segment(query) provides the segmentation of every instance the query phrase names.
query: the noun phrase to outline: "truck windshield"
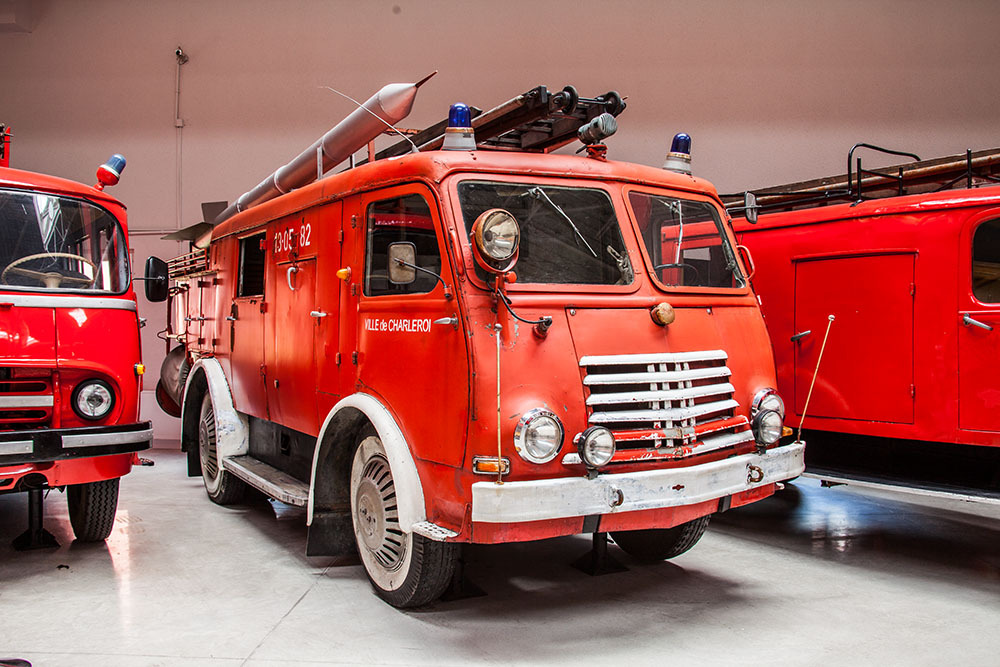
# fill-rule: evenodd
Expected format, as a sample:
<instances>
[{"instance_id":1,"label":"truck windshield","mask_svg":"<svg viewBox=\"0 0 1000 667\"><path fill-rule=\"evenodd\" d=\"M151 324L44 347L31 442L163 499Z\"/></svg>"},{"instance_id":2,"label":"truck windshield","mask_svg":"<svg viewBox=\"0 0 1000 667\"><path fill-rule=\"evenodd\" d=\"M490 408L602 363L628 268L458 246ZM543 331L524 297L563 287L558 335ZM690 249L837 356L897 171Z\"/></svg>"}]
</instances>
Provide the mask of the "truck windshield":
<instances>
[{"instance_id":1,"label":"truck windshield","mask_svg":"<svg viewBox=\"0 0 1000 667\"><path fill-rule=\"evenodd\" d=\"M736 288L744 286L744 281L739 271L734 252L725 233L717 208L708 202L686 200L668 196L631 191L629 198L656 280L666 287L695 287Z\"/></svg>"},{"instance_id":2,"label":"truck windshield","mask_svg":"<svg viewBox=\"0 0 1000 667\"><path fill-rule=\"evenodd\" d=\"M609 196L601 190L547 185L470 181L459 183L458 192L462 213L468 234L479 214L490 209L501 208L512 214L519 224L521 235L516 273L520 283L623 285L632 283L633 273L624 246L618 220ZM480 277L485 278L485 274L477 267Z\"/></svg>"},{"instance_id":3,"label":"truck windshield","mask_svg":"<svg viewBox=\"0 0 1000 667\"><path fill-rule=\"evenodd\" d=\"M0 190L0 289L11 289L37 291L76 290L122 293L128 285L128 267L124 238L116 219L106 211L84 201L48 194L8 190Z\"/></svg>"}]
</instances>

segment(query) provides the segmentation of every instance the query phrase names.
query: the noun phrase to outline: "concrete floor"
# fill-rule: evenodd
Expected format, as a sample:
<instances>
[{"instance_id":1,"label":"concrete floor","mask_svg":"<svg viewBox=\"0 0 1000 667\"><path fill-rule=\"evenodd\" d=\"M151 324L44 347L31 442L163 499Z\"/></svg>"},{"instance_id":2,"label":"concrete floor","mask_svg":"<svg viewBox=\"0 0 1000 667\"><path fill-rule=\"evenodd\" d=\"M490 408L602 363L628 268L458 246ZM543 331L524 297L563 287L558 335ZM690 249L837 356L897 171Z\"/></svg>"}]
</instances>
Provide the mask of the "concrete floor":
<instances>
[{"instance_id":1,"label":"concrete floor","mask_svg":"<svg viewBox=\"0 0 1000 667\"><path fill-rule=\"evenodd\" d=\"M509 664L738 665L998 665L1000 656L1000 509L951 501L917 502L883 493L821 488L814 480L800 480L773 499L717 517L696 548L670 562L641 566L614 547L610 548L630 571L592 578L567 565L589 548L588 536L466 550L468 576L488 595L437 604L426 610L400 612L381 602L371 591L360 565L304 557L304 511L263 501L233 508L217 507L206 498L199 478L186 478L181 452L163 449L148 453L157 466L137 469L123 480L116 527L106 544L74 544L62 494L53 492L46 503L46 526L63 544L59 549L17 553L8 544L25 527L26 495L0 495L0 657L25 657L36 667L94 665L420 665Z\"/></svg>"}]
</instances>

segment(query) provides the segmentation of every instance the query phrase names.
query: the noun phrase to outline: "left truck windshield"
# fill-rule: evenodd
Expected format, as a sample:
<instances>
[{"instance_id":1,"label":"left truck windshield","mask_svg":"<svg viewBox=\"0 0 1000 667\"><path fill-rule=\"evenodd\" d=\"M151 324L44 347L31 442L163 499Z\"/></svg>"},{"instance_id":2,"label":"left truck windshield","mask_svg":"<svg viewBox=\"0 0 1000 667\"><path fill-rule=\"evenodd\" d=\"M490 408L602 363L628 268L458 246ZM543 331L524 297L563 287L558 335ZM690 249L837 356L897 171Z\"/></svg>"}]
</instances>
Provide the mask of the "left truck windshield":
<instances>
[{"instance_id":1,"label":"left truck windshield","mask_svg":"<svg viewBox=\"0 0 1000 667\"><path fill-rule=\"evenodd\" d=\"M0 189L0 288L33 291L91 291L121 293L128 287L128 266L124 238L117 220L105 210L84 201L55 195Z\"/></svg>"}]
</instances>

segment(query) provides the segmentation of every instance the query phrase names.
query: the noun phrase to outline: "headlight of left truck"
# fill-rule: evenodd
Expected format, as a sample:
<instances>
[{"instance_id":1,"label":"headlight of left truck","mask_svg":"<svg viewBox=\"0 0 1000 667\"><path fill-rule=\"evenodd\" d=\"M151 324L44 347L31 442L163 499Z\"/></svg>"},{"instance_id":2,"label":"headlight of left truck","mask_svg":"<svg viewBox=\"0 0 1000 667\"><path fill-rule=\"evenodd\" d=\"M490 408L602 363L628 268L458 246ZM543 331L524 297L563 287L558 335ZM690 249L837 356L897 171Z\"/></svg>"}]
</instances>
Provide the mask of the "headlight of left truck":
<instances>
[{"instance_id":1,"label":"headlight of left truck","mask_svg":"<svg viewBox=\"0 0 1000 667\"><path fill-rule=\"evenodd\" d=\"M99 420L107 416L111 411L114 405L115 397L113 389L104 381L93 379L81 382L74 390L71 399L73 409L79 417L88 420Z\"/></svg>"},{"instance_id":2,"label":"headlight of left truck","mask_svg":"<svg viewBox=\"0 0 1000 667\"><path fill-rule=\"evenodd\" d=\"M556 456L562 446L564 434L563 426L557 416L552 412L544 408L535 408L523 414L520 419L514 433L514 444L516 452L525 460L532 463L541 464L549 462Z\"/></svg>"},{"instance_id":3,"label":"headlight of left truck","mask_svg":"<svg viewBox=\"0 0 1000 667\"><path fill-rule=\"evenodd\" d=\"M755 440L762 445L772 445L779 441L782 434L785 409L783 401L774 388L765 388L756 392L751 403L751 426Z\"/></svg>"}]
</instances>

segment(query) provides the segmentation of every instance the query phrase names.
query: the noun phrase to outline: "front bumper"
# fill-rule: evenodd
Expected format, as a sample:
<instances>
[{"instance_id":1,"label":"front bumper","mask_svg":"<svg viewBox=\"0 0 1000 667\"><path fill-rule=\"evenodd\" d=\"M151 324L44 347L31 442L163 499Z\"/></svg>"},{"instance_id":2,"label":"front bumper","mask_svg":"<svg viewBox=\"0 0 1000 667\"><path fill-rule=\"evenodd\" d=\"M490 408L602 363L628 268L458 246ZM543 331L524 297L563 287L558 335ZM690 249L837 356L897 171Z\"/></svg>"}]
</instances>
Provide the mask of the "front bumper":
<instances>
[{"instance_id":1,"label":"front bumper","mask_svg":"<svg viewBox=\"0 0 1000 667\"><path fill-rule=\"evenodd\" d=\"M798 476L804 469L804 442L794 442L762 453L751 453L693 466L626 473L601 474L593 480L582 477L572 477L527 481L498 483L485 481L472 484L472 522L513 523L684 506L728 496Z\"/></svg>"},{"instance_id":2,"label":"front bumper","mask_svg":"<svg viewBox=\"0 0 1000 667\"><path fill-rule=\"evenodd\" d=\"M136 452L149 448L153 436L151 422L147 421L132 424L0 433L0 466L57 461L79 458Z\"/></svg>"}]
</instances>

